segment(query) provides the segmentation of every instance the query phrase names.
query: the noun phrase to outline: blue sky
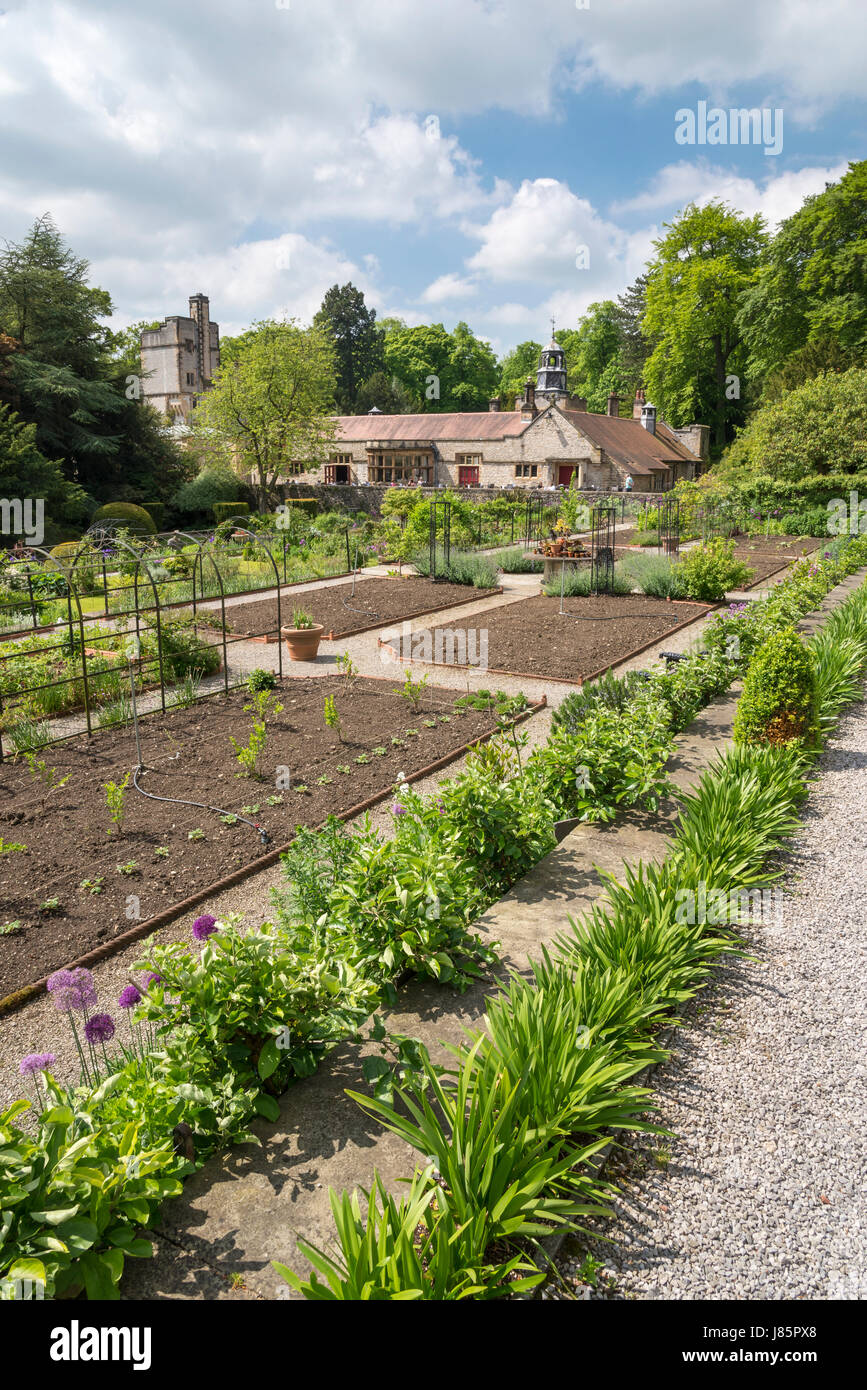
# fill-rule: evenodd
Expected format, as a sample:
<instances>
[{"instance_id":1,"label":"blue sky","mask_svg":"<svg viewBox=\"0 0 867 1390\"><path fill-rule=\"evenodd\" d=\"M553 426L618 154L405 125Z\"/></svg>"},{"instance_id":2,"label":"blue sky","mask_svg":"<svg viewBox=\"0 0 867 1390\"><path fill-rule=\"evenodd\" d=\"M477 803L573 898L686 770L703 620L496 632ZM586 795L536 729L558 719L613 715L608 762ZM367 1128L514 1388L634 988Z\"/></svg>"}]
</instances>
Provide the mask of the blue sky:
<instances>
[{"instance_id":1,"label":"blue sky","mask_svg":"<svg viewBox=\"0 0 867 1390\"><path fill-rule=\"evenodd\" d=\"M19 238L36 216L48 210L115 303L116 325L184 311L189 294L202 289L225 333L240 331L256 318L283 315L308 321L329 285L352 278L379 312L414 323L465 319L501 353L524 338L543 336L553 313L560 326L573 326L591 301L620 293L642 269L664 222L689 201L720 197L775 224L864 154L867 9L860 0L729 0L725 7L695 6L695 0L592 0L580 8L571 0L364 0L186 0L150 0L147 8L114 0L6 2L0 17L0 114L5 134L0 169L0 236ZM776 157L751 144L683 145L675 142L676 114L700 104L783 111L783 144Z\"/></svg>"}]
</instances>

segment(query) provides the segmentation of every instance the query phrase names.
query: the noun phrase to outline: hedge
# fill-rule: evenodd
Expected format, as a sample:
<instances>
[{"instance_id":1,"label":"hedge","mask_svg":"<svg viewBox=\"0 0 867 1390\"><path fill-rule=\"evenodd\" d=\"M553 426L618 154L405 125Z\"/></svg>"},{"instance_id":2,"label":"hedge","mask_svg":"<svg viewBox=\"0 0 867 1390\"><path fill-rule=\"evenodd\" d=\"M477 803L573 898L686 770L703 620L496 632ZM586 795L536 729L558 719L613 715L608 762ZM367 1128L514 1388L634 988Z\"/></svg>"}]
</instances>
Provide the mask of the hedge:
<instances>
[{"instance_id":1,"label":"hedge","mask_svg":"<svg viewBox=\"0 0 867 1390\"><path fill-rule=\"evenodd\" d=\"M245 502L218 502L213 504L212 509L217 525L237 517L248 517L250 510L249 505Z\"/></svg>"},{"instance_id":2,"label":"hedge","mask_svg":"<svg viewBox=\"0 0 867 1390\"><path fill-rule=\"evenodd\" d=\"M91 526L103 521L116 522L127 527L132 530L152 534L156 533L157 528L150 514L143 508L132 503L117 502L107 504L97 509L92 518Z\"/></svg>"},{"instance_id":3,"label":"hedge","mask_svg":"<svg viewBox=\"0 0 867 1390\"><path fill-rule=\"evenodd\" d=\"M164 503L160 502L146 502L141 505L148 512L155 524L157 531L161 531L165 529L165 521L166 507Z\"/></svg>"}]
</instances>

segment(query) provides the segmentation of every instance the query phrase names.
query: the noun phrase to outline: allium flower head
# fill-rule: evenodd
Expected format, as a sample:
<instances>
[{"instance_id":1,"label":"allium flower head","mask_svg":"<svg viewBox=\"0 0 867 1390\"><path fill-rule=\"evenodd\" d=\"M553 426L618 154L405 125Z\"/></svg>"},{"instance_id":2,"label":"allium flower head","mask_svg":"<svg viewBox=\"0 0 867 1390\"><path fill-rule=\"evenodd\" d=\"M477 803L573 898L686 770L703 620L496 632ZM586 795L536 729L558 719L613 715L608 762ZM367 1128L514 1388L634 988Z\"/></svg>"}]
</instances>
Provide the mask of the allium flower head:
<instances>
[{"instance_id":1,"label":"allium flower head","mask_svg":"<svg viewBox=\"0 0 867 1390\"><path fill-rule=\"evenodd\" d=\"M20 1063L19 1069L21 1076L30 1076L50 1068L57 1061L54 1053L35 1053L26 1055Z\"/></svg>"},{"instance_id":2,"label":"allium flower head","mask_svg":"<svg viewBox=\"0 0 867 1390\"><path fill-rule=\"evenodd\" d=\"M407 813L407 808L399 802L394 802L391 807L392 813L396 816L401 816Z\"/></svg>"},{"instance_id":3,"label":"allium flower head","mask_svg":"<svg viewBox=\"0 0 867 1390\"><path fill-rule=\"evenodd\" d=\"M118 1007L122 1009L130 1009L136 1006L141 1000L141 993L135 985L128 985L122 991L118 1000Z\"/></svg>"},{"instance_id":4,"label":"allium flower head","mask_svg":"<svg viewBox=\"0 0 867 1390\"><path fill-rule=\"evenodd\" d=\"M192 929L192 934L195 940L200 941L204 941L217 930L216 919L212 914L203 914L194 921Z\"/></svg>"},{"instance_id":5,"label":"allium flower head","mask_svg":"<svg viewBox=\"0 0 867 1390\"><path fill-rule=\"evenodd\" d=\"M104 1043L111 1040L115 1033L115 1026L114 1021L109 1014L101 1013L92 1016L84 1025L84 1032L88 1042L93 1043L97 1042Z\"/></svg>"},{"instance_id":6,"label":"allium flower head","mask_svg":"<svg viewBox=\"0 0 867 1390\"><path fill-rule=\"evenodd\" d=\"M163 976L158 974L156 970L150 970L145 977L144 985L145 989L149 989L154 985L158 985L162 984Z\"/></svg>"},{"instance_id":7,"label":"allium flower head","mask_svg":"<svg viewBox=\"0 0 867 1390\"><path fill-rule=\"evenodd\" d=\"M64 1012L83 1010L97 1001L97 994L92 974L89 970L80 967L71 971L61 970L52 974L47 983L48 990L52 993L56 1008Z\"/></svg>"}]
</instances>

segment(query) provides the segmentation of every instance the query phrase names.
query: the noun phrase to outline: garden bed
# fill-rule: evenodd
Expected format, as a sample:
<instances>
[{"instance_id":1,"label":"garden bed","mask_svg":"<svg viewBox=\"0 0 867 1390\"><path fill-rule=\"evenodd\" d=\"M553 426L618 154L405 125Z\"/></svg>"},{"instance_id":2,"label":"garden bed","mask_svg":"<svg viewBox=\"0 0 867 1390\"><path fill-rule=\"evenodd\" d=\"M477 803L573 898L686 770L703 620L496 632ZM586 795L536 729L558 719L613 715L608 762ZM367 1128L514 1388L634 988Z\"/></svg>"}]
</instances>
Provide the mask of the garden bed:
<instances>
[{"instance_id":1,"label":"garden bed","mask_svg":"<svg viewBox=\"0 0 867 1390\"><path fill-rule=\"evenodd\" d=\"M639 595L566 598L561 616L559 598L543 596L526 598L474 616L471 627L457 623L432 629L431 651L446 653L430 665L479 666L479 661L450 660L448 653L482 652L481 632L487 631L487 669L495 673L579 682L618 664L710 611L708 604L659 600Z\"/></svg>"},{"instance_id":2,"label":"garden bed","mask_svg":"<svg viewBox=\"0 0 867 1390\"><path fill-rule=\"evenodd\" d=\"M40 805L41 789L24 764L5 764L0 775L0 837L27 847L0 858L0 926L20 920L21 928L0 938L0 999L161 913L290 840L297 824L312 826L390 792L401 771L407 779L494 730L492 713L454 708L459 692L435 688L424 693L422 710L416 713L388 681L358 679L350 689L343 677L289 679L276 688L285 711L270 720L268 742L260 760L264 780L242 777L229 736L245 744L251 727L243 690L216 697L198 706L142 719L143 787L154 795L207 803L260 824L271 838L268 845L243 820L227 825L213 811L149 799L129 785L122 834L113 833L103 784L119 780L138 763L132 729L77 738L45 752L58 777L70 777ZM333 695L342 723L342 741L323 721L324 698ZM276 771L289 770L290 789L278 791Z\"/></svg>"},{"instance_id":3,"label":"garden bed","mask_svg":"<svg viewBox=\"0 0 867 1390\"><path fill-rule=\"evenodd\" d=\"M415 576L396 578L370 578L356 583L354 596L351 584L336 585L299 594L288 600L281 597L281 621L284 626L291 626L293 609L300 606L325 628L325 636L342 637L442 609L477 601L501 593L499 588L478 589L451 583L437 583ZM274 598L226 608L226 626L237 635L261 636L269 633L277 635L277 604Z\"/></svg>"}]
</instances>

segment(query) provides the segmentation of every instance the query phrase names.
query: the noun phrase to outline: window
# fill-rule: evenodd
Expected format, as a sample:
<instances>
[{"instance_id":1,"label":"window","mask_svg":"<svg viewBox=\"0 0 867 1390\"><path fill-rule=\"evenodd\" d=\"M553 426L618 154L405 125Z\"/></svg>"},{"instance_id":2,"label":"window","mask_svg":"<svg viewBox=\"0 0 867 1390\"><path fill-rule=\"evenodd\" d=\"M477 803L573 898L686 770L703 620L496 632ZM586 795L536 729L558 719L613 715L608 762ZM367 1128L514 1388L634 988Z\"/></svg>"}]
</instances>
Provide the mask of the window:
<instances>
[{"instance_id":1,"label":"window","mask_svg":"<svg viewBox=\"0 0 867 1390\"><path fill-rule=\"evenodd\" d=\"M194 350L194 341L191 339L185 339L184 345L185 349L188 353L192 353Z\"/></svg>"},{"instance_id":2,"label":"window","mask_svg":"<svg viewBox=\"0 0 867 1390\"><path fill-rule=\"evenodd\" d=\"M538 465L534 464L515 464L515 476L521 478L538 478Z\"/></svg>"},{"instance_id":3,"label":"window","mask_svg":"<svg viewBox=\"0 0 867 1390\"><path fill-rule=\"evenodd\" d=\"M370 483L400 484L409 485L420 482L428 486L433 480L433 458L429 452L412 452L375 452L368 455L368 475Z\"/></svg>"},{"instance_id":4,"label":"window","mask_svg":"<svg viewBox=\"0 0 867 1390\"><path fill-rule=\"evenodd\" d=\"M282 477L298 476L302 474L306 471L304 463L300 461L291 461L281 467L280 472Z\"/></svg>"},{"instance_id":5,"label":"window","mask_svg":"<svg viewBox=\"0 0 867 1390\"><path fill-rule=\"evenodd\" d=\"M484 457L480 454L456 454L456 460L459 486L473 487L479 485L480 477L480 470Z\"/></svg>"},{"instance_id":6,"label":"window","mask_svg":"<svg viewBox=\"0 0 867 1390\"><path fill-rule=\"evenodd\" d=\"M186 384L191 387L195 385L195 374L191 372L186 372Z\"/></svg>"}]
</instances>

